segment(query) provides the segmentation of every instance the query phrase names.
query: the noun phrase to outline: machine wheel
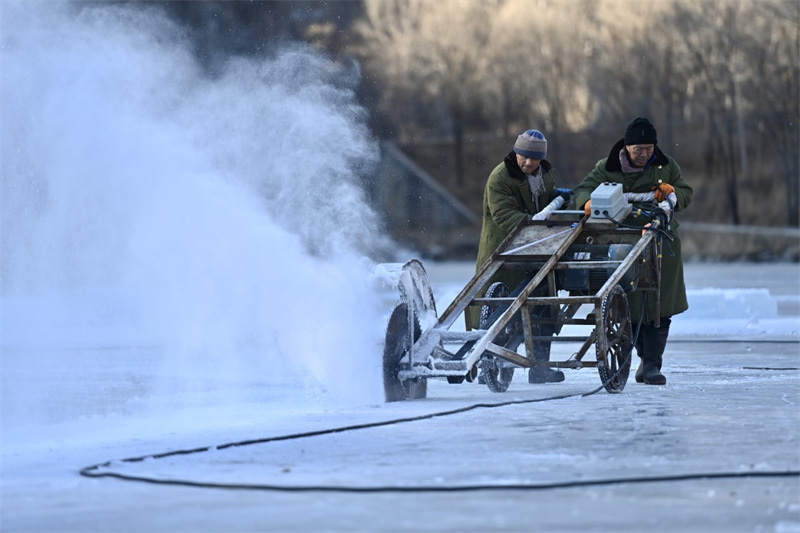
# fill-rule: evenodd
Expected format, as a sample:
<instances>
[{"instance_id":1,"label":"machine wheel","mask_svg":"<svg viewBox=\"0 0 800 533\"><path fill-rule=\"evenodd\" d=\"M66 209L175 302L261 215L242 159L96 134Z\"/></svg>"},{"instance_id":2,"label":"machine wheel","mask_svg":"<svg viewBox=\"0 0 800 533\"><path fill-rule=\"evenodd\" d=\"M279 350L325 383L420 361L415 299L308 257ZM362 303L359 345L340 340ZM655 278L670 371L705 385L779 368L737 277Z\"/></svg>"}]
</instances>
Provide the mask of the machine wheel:
<instances>
[{"instance_id":1,"label":"machine wheel","mask_svg":"<svg viewBox=\"0 0 800 533\"><path fill-rule=\"evenodd\" d=\"M383 374L385 394L385 400L389 402L425 398L427 393L427 380L423 378L416 378L403 381L399 380L399 370L408 369L410 362L401 360L407 357L410 347L419 338L421 331L418 316L414 313L409 314L409 309L407 303L399 303L393 310L388 323L385 339L383 358Z\"/></svg>"},{"instance_id":2,"label":"machine wheel","mask_svg":"<svg viewBox=\"0 0 800 533\"><path fill-rule=\"evenodd\" d=\"M497 393L505 392L508 388L513 378L514 366L508 366L501 360L495 357L490 357L490 364L482 369L483 379L490 391ZM489 306L483 306L481 309L480 322L480 329L486 329L491 326L495 319L495 313L502 312L503 308L493 308ZM501 282L495 282L490 286L486 292L486 297L492 298L501 297L506 297L510 295L510 291L507 285ZM499 335L495 340L496 344L506 344L509 340L509 336L513 337L513 333L509 331L505 331Z\"/></svg>"},{"instance_id":3,"label":"machine wheel","mask_svg":"<svg viewBox=\"0 0 800 533\"><path fill-rule=\"evenodd\" d=\"M508 366L500 366L498 358L493 358L491 367L487 367L483 368L484 379L486 384L490 391L497 393L506 392L513 378L514 371L514 367Z\"/></svg>"},{"instance_id":4,"label":"machine wheel","mask_svg":"<svg viewBox=\"0 0 800 533\"><path fill-rule=\"evenodd\" d=\"M603 302L602 306L603 330L597 333L597 339L601 335L605 337L606 351L602 351L596 338L597 361L600 378L609 393L619 393L623 390L629 375L631 363L630 355L633 347L632 327L627 299L624 290L620 285L616 285L609 293Z\"/></svg>"}]
</instances>

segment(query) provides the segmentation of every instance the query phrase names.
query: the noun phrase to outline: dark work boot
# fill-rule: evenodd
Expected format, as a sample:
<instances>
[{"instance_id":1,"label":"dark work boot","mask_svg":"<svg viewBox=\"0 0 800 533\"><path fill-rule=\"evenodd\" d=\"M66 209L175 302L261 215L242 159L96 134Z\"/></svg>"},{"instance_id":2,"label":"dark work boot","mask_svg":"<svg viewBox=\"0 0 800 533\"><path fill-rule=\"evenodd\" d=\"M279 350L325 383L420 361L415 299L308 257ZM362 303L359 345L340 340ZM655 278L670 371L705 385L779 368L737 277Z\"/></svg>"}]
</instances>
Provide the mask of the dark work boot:
<instances>
[{"instance_id":1,"label":"dark work boot","mask_svg":"<svg viewBox=\"0 0 800 533\"><path fill-rule=\"evenodd\" d=\"M645 363L643 359L640 359L640 362L638 366L637 370L635 374L635 381L638 383L643 383L644 379Z\"/></svg>"},{"instance_id":2,"label":"dark work boot","mask_svg":"<svg viewBox=\"0 0 800 533\"><path fill-rule=\"evenodd\" d=\"M547 367L531 367L529 370L528 382L533 384L537 384L553 382L562 382L565 378L563 372Z\"/></svg>"},{"instance_id":3,"label":"dark work boot","mask_svg":"<svg viewBox=\"0 0 800 533\"><path fill-rule=\"evenodd\" d=\"M660 327L656 327L651 325L643 325L641 333L646 332L643 342L645 353L642 362L643 368L643 383L653 385L662 385L666 384L666 378L661 372L663 355L667 342L671 320L668 318L662 318Z\"/></svg>"}]
</instances>

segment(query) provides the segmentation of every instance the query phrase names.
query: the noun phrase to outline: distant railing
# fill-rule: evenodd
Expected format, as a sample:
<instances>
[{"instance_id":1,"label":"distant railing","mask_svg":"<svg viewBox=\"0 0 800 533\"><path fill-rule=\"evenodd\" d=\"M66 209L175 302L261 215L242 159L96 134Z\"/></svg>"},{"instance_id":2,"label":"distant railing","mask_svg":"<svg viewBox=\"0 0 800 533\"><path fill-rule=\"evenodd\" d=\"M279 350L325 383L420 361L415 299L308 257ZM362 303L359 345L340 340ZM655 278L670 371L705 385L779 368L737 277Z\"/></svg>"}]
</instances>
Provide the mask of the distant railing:
<instances>
[{"instance_id":1,"label":"distant railing","mask_svg":"<svg viewBox=\"0 0 800 533\"><path fill-rule=\"evenodd\" d=\"M771 237L784 237L800 239L800 228L782 227L748 226L697 222L681 222L681 228L691 231L701 231L719 233L725 233L747 235L759 235Z\"/></svg>"},{"instance_id":2,"label":"distant railing","mask_svg":"<svg viewBox=\"0 0 800 533\"><path fill-rule=\"evenodd\" d=\"M693 222L681 222L682 249L684 258L705 259L763 261L800 261L800 228L729 225L724 224Z\"/></svg>"}]
</instances>

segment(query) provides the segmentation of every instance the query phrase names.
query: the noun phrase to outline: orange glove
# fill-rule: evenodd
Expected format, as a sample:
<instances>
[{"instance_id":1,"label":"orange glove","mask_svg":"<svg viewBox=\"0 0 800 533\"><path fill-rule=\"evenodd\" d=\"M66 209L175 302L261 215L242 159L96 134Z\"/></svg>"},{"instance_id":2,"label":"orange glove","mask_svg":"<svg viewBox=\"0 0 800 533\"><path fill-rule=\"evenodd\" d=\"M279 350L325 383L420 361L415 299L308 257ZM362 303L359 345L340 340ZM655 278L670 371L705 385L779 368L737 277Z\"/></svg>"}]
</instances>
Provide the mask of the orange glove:
<instances>
[{"instance_id":1,"label":"orange glove","mask_svg":"<svg viewBox=\"0 0 800 533\"><path fill-rule=\"evenodd\" d=\"M590 215L591 215L591 199L587 200L584 206L584 211L587 216Z\"/></svg>"},{"instance_id":2,"label":"orange glove","mask_svg":"<svg viewBox=\"0 0 800 533\"><path fill-rule=\"evenodd\" d=\"M658 202L662 202L665 201L667 196L675 191L674 187L672 185L665 183L659 183L658 188L654 188L655 190L655 197Z\"/></svg>"}]
</instances>

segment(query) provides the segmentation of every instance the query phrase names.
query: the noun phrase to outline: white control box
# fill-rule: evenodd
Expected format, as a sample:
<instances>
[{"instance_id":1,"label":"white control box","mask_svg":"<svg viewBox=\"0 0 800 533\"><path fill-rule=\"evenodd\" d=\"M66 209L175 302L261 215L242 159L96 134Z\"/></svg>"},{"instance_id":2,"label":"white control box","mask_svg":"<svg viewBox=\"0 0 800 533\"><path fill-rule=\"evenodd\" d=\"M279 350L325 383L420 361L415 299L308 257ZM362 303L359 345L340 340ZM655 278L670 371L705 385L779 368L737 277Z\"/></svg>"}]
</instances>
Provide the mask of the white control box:
<instances>
[{"instance_id":1,"label":"white control box","mask_svg":"<svg viewBox=\"0 0 800 533\"><path fill-rule=\"evenodd\" d=\"M610 183L606 182L597 187L591 194L591 217L594 218L606 219L610 218L619 221L624 218L629 214L631 209L623 193L623 186L619 183Z\"/></svg>"}]
</instances>

